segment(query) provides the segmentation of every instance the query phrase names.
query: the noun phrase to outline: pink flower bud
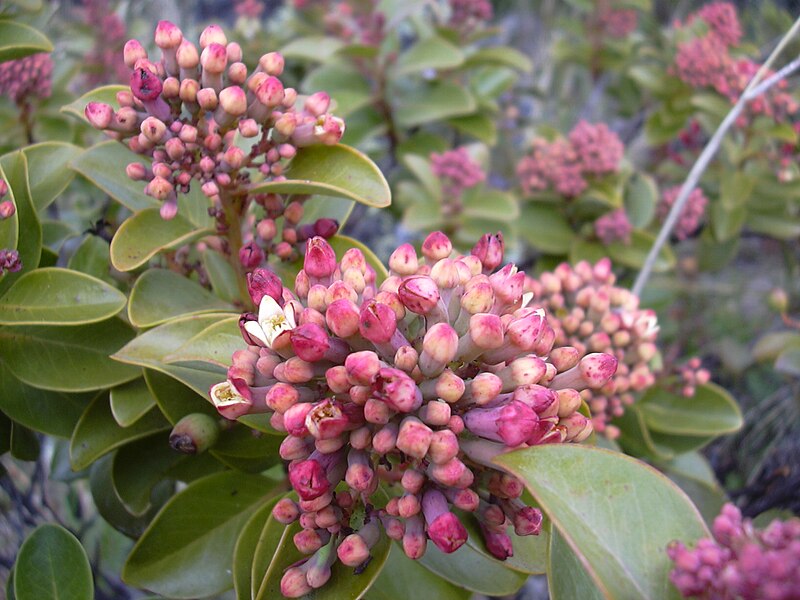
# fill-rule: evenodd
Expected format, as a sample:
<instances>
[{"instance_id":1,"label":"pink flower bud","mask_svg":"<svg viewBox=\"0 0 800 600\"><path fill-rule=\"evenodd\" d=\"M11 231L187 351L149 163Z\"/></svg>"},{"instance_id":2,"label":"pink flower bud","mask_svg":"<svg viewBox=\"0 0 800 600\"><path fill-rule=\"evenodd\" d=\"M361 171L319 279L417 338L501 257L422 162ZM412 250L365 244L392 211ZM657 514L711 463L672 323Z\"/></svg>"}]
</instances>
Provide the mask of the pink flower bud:
<instances>
[{"instance_id":1,"label":"pink flower bud","mask_svg":"<svg viewBox=\"0 0 800 600\"><path fill-rule=\"evenodd\" d=\"M480 526L486 547L490 554L501 561L506 560L513 555L513 547L511 539L505 532L497 532L487 527L480 521Z\"/></svg>"},{"instance_id":2,"label":"pink flower bud","mask_svg":"<svg viewBox=\"0 0 800 600\"><path fill-rule=\"evenodd\" d=\"M535 412L522 402L513 400L507 404L498 407L485 409L475 408L468 411L463 417L466 427L476 435L496 441L501 441L512 448L519 445L529 438L538 422L538 418Z\"/></svg>"},{"instance_id":3,"label":"pink flower bud","mask_svg":"<svg viewBox=\"0 0 800 600\"><path fill-rule=\"evenodd\" d=\"M295 502L289 498L283 498L273 507L272 514L277 521L286 525L293 523L299 516L299 511Z\"/></svg>"},{"instance_id":4,"label":"pink flower bud","mask_svg":"<svg viewBox=\"0 0 800 600\"><path fill-rule=\"evenodd\" d=\"M578 390L589 388L595 389L601 387L613 376L616 371L618 362L616 358L610 354L594 353L584 356L578 365L566 371L555 376L550 386L554 390L566 388L574 388Z\"/></svg>"},{"instance_id":5,"label":"pink flower bud","mask_svg":"<svg viewBox=\"0 0 800 600\"><path fill-rule=\"evenodd\" d=\"M362 336L373 343L380 344L388 342L392 339L397 327L394 311L388 306L374 300L370 300L362 305L359 316L359 331Z\"/></svg>"},{"instance_id":6,"label":"pink flower bud","mask_svg":"<svg viewBox=\"0 0 800 600\"><path fill-rule=\"evenodd\" d=\"M131 39L125 43L123 50L123 59L125 64L129 69L133 69L137 61L147 58L147 53L143 46L136 39Z\"/></svg>"},{"instance_id":7,"label":"pink flower bud","mask_svg":"<svg viewBox=\"0 0 800 600\"><path fill-rule=\"evenodd\" d=\"M265 258L264 251L254 242L250 242L241 247L239 254L239 260L243 267L248 270L257 268L264 262Z\"/></svg>"},{"instance_id":8,"label":"pink flower bud","mask_svg":"<svg viewBox=\"0 0 800 600\"><path fill-rule=\"evenodd\" d=\"M337 554L340 561L345 565L351 567L357 567L365 562L369 557L370 549L380 540L380 535L379 520L374 518L367 523L357 532L346 537L337 548Z\"/></svg>"},{"instance_id":9,"label":"pink flower bud","mask_svg":"<svg viewBox=\"0 0 800 600\"><path fill-rule=\"evenodd\" d=\"M258 87L255 92L257 100L266 107L273 108L281 104L285 96L285 90L281 81L276 77L267 77Z\"/></svg>"},{"instance_id":10,"label":"pink flower bud","mask_svg":"<svg viewBox=\"0 0 800 600\"><path fill-rule=\"evenodd\" d=\"M448 428L439 430L433 432L428 450L428 456L434 464L445 464L457 456L459 451L459 443L455 433Z\"/></svg>"},{"instance_id":11,"label":"pink flower bud","mask_svg":"<svg viewBox=\"0 0 800 600\"><path fill-rule=\"evenodd\" d=\"M341 452L330 454L321 454L315 451L310 459L291 464L289 468L289 481L302 500L313 500L321 496L330 490L333 482L328 479L336 479L335 483L341 480L342 472L337 479L337 471L343 470L338 468L343 456Z\"/></svg>"},{"instance_id":12,"label":"pink flower bud","mask_svg":"<svg viewBox=\"0 0 800 600\"><path fill-rule=\"evenodd\" d=\"M328 335L323 328L318 325L311 323L307 323L297 327L290 332L290 338L292 347L297 355L302 359L309 362L315 362L320 360L324 357L330 346Z\"/></svg>"},{"instance_id":13,"label":"pink flower bud","mask_svg":"<svg viewBox=\"0 0 800 600\"><path fill-rule=\"evenodd\" d=\"M336 256L334 250L324 238L320 237L313 237L308 243L303 268L310 277L321 278L326 278L331 276L336 268Z\"/></svg>"},{"instance_id":14,"label":"pink flower bud","mask_svg":"<svg viewBox=\"0 0 800 600\"><path fill-rule=\"evenodd\" d=\"M372 442L374 451L381 455L387 454L395 449L399 427L396 423L388 423L374 434Z\"/></svg>"},{"instance_id":15,"label":"pink flower bud","mask_svg":"<svg viewBox=\"0 0 800 600\"><path fill-rule=\"evenodd\" d=\"M316 92L307 98L304 104L304 109L309 113L316 117L320 116L327 112L330 105L330 96L325 92Z\"/></svg>"},{"instance_id":16,"label":"pink flower bud","mask_svg":"<svg viewBox=\"0 0 800 600\"><path fill-rule=\"evenodd\" d=\"M459 345L458 335L451 325L442 322L436 324L429 328L424 337L422 345L422 352L419 358L419 366L423 374L429 377L435 376L442 372L445 366L456 358Z\"/></svg>"},{"instance_id":17,"label":"pink flower bud","mask_svg":"<svg viewBox=\"0 0 800 600\"><path fill-rule=\"evenodd\" d=\"M442 401L432 401L423 405L419 410L418 415L422 421L428 425L435 427L442 427L448 425L451 415L451 409L450 405Z\"/></svg>"},{"instance_id":18,"label":"pink flower bud","mask_svg":"<svg viewBox=\"0 0 800 600\"><path fill-rule=\"evenodd\" d=\"M402 276L414 275L418 269L418 261L416 252L411 244L405 243L398 247L391 255L389 261L389 267L393 273Z\"/></svg>"},{"instance_id":19,"label":"pink flower bud","mask_svg":"<svg viewBox=\"0 0 800 600\"><path fill-rule=\"evenodd\" d=\"M380 369L373 385L373 396L385 403L394 410L405 413L418 409L422 403L422 394L413 379L404 372L393 368L385 367Z\"/></svg>"},{"instance_id":20,"label":"pink flower bud","mask_svg":"<svg viewBox=\"0 0 800 600\"><path fill-rule=\"evenodd\" d=\"M16 210L14 203L10 200L0 202L0 219L5 219L9 218L15 214Z\"/></svg>"},{"instance_id":21,"label":"pink flower bud","mask_svg":"<svg viewBox=\"0 0 800 600\"><path fill-rule=\"evenodd\" d=\"M502 263L504 252L504 241L501 231L495 235L489 234L485 234L473 248L471 254L477 257L480 261L483 267L484 272L489 273L493 271Z\"/></svg>"},{"instance_id":22,"label":"pink flower bud","mask_svg":"<svg viewBox=\"0 0 800 600\"><path fill-rule=\"evenodd\" d=\"M452 244L448 237L440 231L436 231L429 234L424 241L422 245L422 252L425 257L431 264L442 259L449 257L453 249Z\"/></svg>"},{"instance_id":23,"label":"pink flower bud","mask_svg":"<svg viewBox=\"0 0 800 600\"><path fill-rule=\"evenodd\" d=\"M219 44L223 46L227 46L227 38L221 27L215 24L213 24L206 27L201 33L199 39L200 47L204 49L212 44Z\"/></svg>"},{"instance_id":24,"label":"pink flower bud","mask_svg":"<svg viewBox=\"0 0 800 600\"><path fill-rule=\"evenodd\" d=\"M279 76L283 73L285 60L279 52L271 52L261 56L259 63L259 67L268 75L275 76Z\"/></svg>"},{"instance_id":25,"label":"pink flower bud","mask_svg":"<svg viewBox=\"0 0 800 600\"><path fill-rule=\"evenodd\" d=\"M381 368L380 360L375 352L369 351L363 351L350 354L345 360L345 367L348 379L354 385L371 385L375 380Z\"/></svg>"},{"instance_id":26,"label":"pink flower bud","mask_svg":"<svg viewBox=\"0 0 800 600\"><path fill-rule=\"evenodd\" d=\"M424 458L427 453L433 433L431 429L415 417L407 416L401 423L396 444L398 449L410 456L421 459Z\"/></svg>"},{"instance_id":27,"label":"pink flower bud","mask_svg":"<svg viewBox=\"0 0 800 600\"><path fill-rule=\"evenodd\" d=\"M89 102L86 106L84 113L90 124L97 129L104 129L108 128L112 121L114 114L114 110L109 104L98 102Z\"/></svg>"},{"instance_id":28,"label":"pink flower bud","mask_svg":"<svg viewBox=\"0 0 800 600\"><path fill-rule=\"evenodd\" d=\"M337 336L341 338L347 338L352 336L359 332L360 313L358 308L352 300L343 298L331 303L327 308L325 315L326 323L331 331Z\"/></svg>"},{"instance_id":29,"label":"pink flower bud","mask_svg":"<svg viewBox=\"0 0 800 600\"><path fill-rule=\"evenodd\" d=\"M427 538L424 528L424 518L420 515L416 515L406 520L405 527L405 532L402 541L403 552L411 559L416 560L420 558L424 555L427 544Z\"/></svg>"},{"instance_id":30,"label":"pink flower bud","mask_svg":"<svg viewBox=\"0 0 800 600\"><path fill-rule=\"evenodd\" d=\"M406 279L399 285L397 293L401 301L406 308L412 312L419 314L428 314L437 306L440 298L439 289L435 282L429 276L414 276Z\"/></svg>"},{"instance_id":31,"label":"pink flower bud","mask_svg":"<svg viewBox=\"0 0 800 600\"><path fill-rule=\"evenodd\" d=\"M425 492L422 502L422 507L427 525L428 536L443 553L453 553L466 542L468 535L465 528L456 515L449 511L447 500L439 490L430 489Z\"/></svg>"}]
</instances>

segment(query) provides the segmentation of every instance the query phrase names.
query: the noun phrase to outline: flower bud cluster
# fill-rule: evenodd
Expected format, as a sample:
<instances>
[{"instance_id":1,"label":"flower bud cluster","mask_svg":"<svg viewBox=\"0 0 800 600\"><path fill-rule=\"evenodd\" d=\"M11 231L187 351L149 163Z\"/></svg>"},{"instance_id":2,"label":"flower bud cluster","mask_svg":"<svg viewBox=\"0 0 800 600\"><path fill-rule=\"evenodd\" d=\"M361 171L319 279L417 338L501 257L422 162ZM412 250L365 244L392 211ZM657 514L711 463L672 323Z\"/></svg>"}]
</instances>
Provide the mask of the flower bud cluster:
<instances>
[{"instance_id":1,"label":"flower bud cluster","mask_svg":"<svg viewBox=\"0 0 800 600\"><path fill-rule=\"evenodd\" d=\"M690 194L673 229L673 235L679 240L684 240L696 232L702 221L708 201L701 188L695 188ZM662 222L666 219L680 192L682 186L675 186L664 189L657 207L657 218Z\"/></svg>"},{"instance_id":2,"label":"flower bud cluster","mask_svg":"<svg viewBox=\"0 0 800 600\"><path fill-rule=\"evenodd\" d=\"M517 167L517 174L524 192L529 193L551 189L563 196L575 197L581 194L588 186L587 178L604 175L618 171L624 152L624 147L619 137L604 124L591 124L585 121L580 121L569 134L567 138L560 137L551 142L539 138L534 140L530 154L522 158Z\"/></svg>"},{"instance_id":3,"label":"flower bud cluster","mask_svg":"<svg viewBox=\"0 0 800 600\"><path fill-rule=\"evenodd\" d=\"M108 0L90 0L84 3L83 12L83 21L94 34L94 45L84 57L87 85L93 88L100 85L111 83L121 83L127 80L129 72L122 58L122 52L127 32L125 24L119 16L111 10Z\"/></svg>"},{"instance_id":4,"label":"flower bud cluster","mask_svg":"<svg viewBox=\"0 0 800 600\"><path fill-rule=\"evenodd\" d=\"M485 25L493 19L493 7L490 0L449 0L451 13L447 25L459 31L463 34L468 34Z\"/></svg>"},{"instance_id":5,"label":"flower bud cluster","mask_svg":"<svg viewBox=\"0 0 800 600\"><path fill-rule=\"evenodd\" d=\"M590 28L594 29L611 38L625 38L636 29L638 22L638 14L636 10L628 9L615 8L613 4L613 0L597 0L595 3L595 9L590 19Z\"/></svg>"},{"instance_id":6,"label":"flower bud cluster","mask_svg":"<svg viewBox=\"0 0 800 600\"><path fill-rule=\"evenodd\" d=\"M605 245L620 241L627 245L631 240L631 235L633 228L624 209L619 208L600 217L595 221L594 226L595 233L599 240Z\"/></svg>"},{"instance_id":7,"label":"flower bud cluster","mask_svg":"<svg viewBox=\"0 0 800 600\"><path fill-rule=\"evenodd\" d=\"M0 63L0 96L5 96L18 104L22 104L30 98L46 98L50 96L52 89L52 79L53 63L49 53L38 53L19 59Z\"/></svg>"},{"instance_id":8,"label":"flower bud cluster","mask_svg":"<svg viewBox=\"0 0 800 600\"><path fill-rule=\"evenodd\" d=\"M594 429L610 438L618 437L618 429L609 421L623 414L625 406L634 403L636 393L652 387L656 376L649 364L658 352L656 342L658 331L655 311L639 308L639 298L626 289L615 286L615 279L609 258L604 258L593 266L583 260L573 267L564 262L552 272L544 272L537 279L526 279L526 290L534 294L533 305L543 308L555 333L555 349L551 354L551 360L556 364L571 364L592 352L604 352L614 356L618 361L618 368L613 378L600 388L583 390L581 394L590 407ZM570 352L558 347L571 346Z\"/></svg>"},{"instance_id":9,"label":"flower bud cluster","mask_svg":"<svg viewBox=\"0 0 800 600\"><path fill-rule=\"evenodd\" d=\"M775 520L762 530L756 529L750 519L743 519L740 510L728 502L714 521L712 529L713 538L702 538L692 550L679 541L672 542L667 549L668 556L676 564L670 575L670 579L684 597L712 600L795 600L800 598L800 519L793 518L783 522Z\"/></svg>"},{"instance_id":10,"label":"flower bud cluster","mask_svg":"<svg viewBox=\"0 0 800 600\"><path fill-rule=\"evenodd\" d=\"M386 18L384 13L378 9L378 3L372 0L366 2L350 1L341 1L325 7L324 23L327 32L348 43L355 43L375 47L380 46L384 39L385 35Z\"/></svg>"},{"instance_id":11,"label":"flower bud cluster","mask_svg":"<svg viewBox=\"0 0 800 600\"><path fill-rule=\"evenodd\" d=\"M503 266L502 237L485 235L468 256L454 256L452 243L443 233L434 232L422 244L422 257L407 243L396 249L389 260L390 276L378 287L375 272L358 249L350 249L339 259L324 238L311 238L292 293L271 271L257 270L249 276L249 289L260 314L244 314L239 323L248 348L234 353L227 380L212 387L210 397L222 416L231 419L250 413L268 413L272 427L287 433L279 452L288 463L289 481L300 500L283 499L272 513L282 523L300 522L302 529L293 539L298 549L312 557L286 572L281 585L284 596L296 597L324 584L336 559L353 568L364 564L382 533L399 541L409 558L421 558L429 540L444 552L453 552L466 542L467 531L454 509L475 513L490 553L502 560L513 554L513 535L539 534L542 514L521 502L522 482L492 465L491 458L510 449L545 443L580 442L592 433L591 421L577 411L581 405L580 389L603 387L617 368L614 356L595 352L578 359L576 348L553 349L555 334L541 311L523 305L524 274L511 265ZM379 486L392 497L387 503L380 501ZM557 351L576 360L551 360ZM363 527L356 523L366 513Z\"/></svg>"},{"instance_id":12,"label":"flower bud cluster","mask_svg":"<svg viewBox=\"0 0 800 600\"><path fill-rule=\"evenodd\" d=\"M739 44L742 34L735 8L731 3L716 2L705 6L688 18L688 25L700 19L708 25L708 32L677 44L673 71L679 78L694 88L712 87L732 103L736 102L760 67L757 63L747 58L734 58L730 53L730 48ZM750 103L737 121L738 126L745 127L754 116L763 115L778 121L784 121L797 112L800 107L793 97L785 91L789 84L784 80ZM774 73L770 71L764 77L768 77Z\"/></svg>"},{"instance_id":13,"label":"flower bud cluster","mask_svg":"<svg viewBox=\"0 0 800 600\"><path fill-rule=\"evenodd\" d=\"M442 153L431 153L430 158L432 172L441 180L445 198L459 199L465 190L473 187L486 180L486 174L478 163L471 158L466 147L461 147Z\"/></svg>"},{"instance_id":14,"label":"flower bud cluster","mask_svg":"<svg viewBox=\"0 0 800 600\"><path fill-rule=\"evenodd\" d=\"M684 364L673 367L674 371L677 376L679 383L679 393L687 398L695 395L697 385L707 384L710 380L710 372L706 369L702 367L702 360L698 357L693 357Z\"/></svg>"},{"instance_id":15,"label":"flower bud cluster","mask_svg":"<svg viewBox=\"0 0 800 600\"><path fill-rule=\"evenodd\" d=\"M297 92L284 86L279 78L284 68L284 57L274 52L264 54L253 73L243 64L241 47L235 42L229 43L221 28L212 24L201 33L199 48L183 37L181 30L171 22L160 21L155 32L155 43L160 49L161 59L154 63L138 40L130 40L124 46L124 61L130 69L130 90L116 95L121 108L116 112L108 103L90 102L84 113L91 125L124 142L135 152L153 158L152 164L131 163L127 169L129 178L146 182L144 192L162 202L161 217L170 218L177 213L177 194L187 192L193 179L199 181L204 194L219 206L221 195L246 196L246 187L256 170L267 179L283 180L287 164L302 147L318 144L332 145L338 143L344 133L344 122L328 112L330 101L328 94L319 92L307 97L300 109L296 108ZM249 150L243 150L236 142L237 133L252 144ZM218 209L217 218L225 220Z\"/></svg>"},{"instance_id":16,"label":"flower bud cluster","mask_svg":"<svg viewBox=\"0 0 800 600\"><path fill-rule=\"evenodd\" d=\"M237 16L252 19L259 19L264 11L265 5L262 0L235 0L234 10Z\"/></svg>"},{"instance_id":17,"label":"flower bud cluster","mask_svg":"<svg viewBox=\"0 0 800 600\"><path fill-rule=\"evenodd\" d=\"M9 272L11 273L20 271L23 266L18 251L16 250L0 249L0 275Z\"/></svg>"}]
</instances>

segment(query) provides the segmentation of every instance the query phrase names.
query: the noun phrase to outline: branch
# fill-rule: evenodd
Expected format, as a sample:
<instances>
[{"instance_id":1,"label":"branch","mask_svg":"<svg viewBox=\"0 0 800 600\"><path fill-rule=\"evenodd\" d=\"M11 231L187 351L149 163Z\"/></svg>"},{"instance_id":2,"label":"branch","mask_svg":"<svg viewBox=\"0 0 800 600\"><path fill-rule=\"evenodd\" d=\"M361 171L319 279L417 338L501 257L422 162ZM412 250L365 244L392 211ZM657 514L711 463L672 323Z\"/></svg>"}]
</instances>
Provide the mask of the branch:
<instances>
[{"instance_id":1,"label":"branch","mask_svg":"<svg viewBox=\"0 0 800 600\"><path fill-rule=\"evenodd\" d=\"M762 82L764 76L783 49L800 29L800 19L799 17L749 83L731 110L727 115L705 147L690 171L650 251L632 289L635 295L640 296L648 280L660 252L670 235L691 193L696 187L700 179L719 148L724 137L748 103L762 94L778 82L800 68L800 56L779 71Z\"/></svg>"}]
</instances>

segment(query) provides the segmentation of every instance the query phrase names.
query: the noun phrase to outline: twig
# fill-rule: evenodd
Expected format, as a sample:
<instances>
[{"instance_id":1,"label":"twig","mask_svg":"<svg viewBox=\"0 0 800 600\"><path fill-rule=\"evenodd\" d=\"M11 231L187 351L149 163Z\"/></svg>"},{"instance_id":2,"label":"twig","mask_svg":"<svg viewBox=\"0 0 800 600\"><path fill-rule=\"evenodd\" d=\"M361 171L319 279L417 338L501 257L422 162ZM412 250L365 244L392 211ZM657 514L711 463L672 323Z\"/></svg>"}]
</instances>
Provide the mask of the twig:
<instances>
[{"instance_id":1,"label":"twig","mask_svg":"<svg viewBox=\"0 0 800 600\"><path fill-rule=\"evenodd\" d=\"M649 252L642 269L638 275L632 290L635 295L640 296L648 280L660 252L666 242L688 199L719 148L724 137L749 102L765 92L776 83L800 68L800 56L785 67L762 82L762 79L783 49L800 29L800 19L799 17L752 79L705 147L692 168L654 243Z\"/></svg>"}]
</instances>

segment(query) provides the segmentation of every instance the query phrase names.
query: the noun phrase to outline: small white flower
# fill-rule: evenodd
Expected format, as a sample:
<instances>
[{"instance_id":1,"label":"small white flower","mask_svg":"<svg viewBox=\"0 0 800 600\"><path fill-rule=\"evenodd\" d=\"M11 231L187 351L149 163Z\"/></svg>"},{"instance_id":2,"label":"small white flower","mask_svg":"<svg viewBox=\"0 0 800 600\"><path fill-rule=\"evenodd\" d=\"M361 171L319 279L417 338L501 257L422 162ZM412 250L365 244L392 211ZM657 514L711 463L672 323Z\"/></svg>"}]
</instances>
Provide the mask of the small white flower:
<instances>
[{"instance_id":1,"label":"small white flower","mask_svg":"<svg viewBox=\"0 0 800 600\"><path fill-rule=\"evenodd\" d=\"M281 333L294 329L296 325L294 306L289 301L283 309L271 296L265 295L262 299L259 308L258 320L245 323L245 330L254 338L259 340L271 348L275 340Z\"/></svg>"},{"instance_id":2,"label":"small white flower","mask_svg":"<svg viewBox=\"0 0 800 600\"><path fill-rule=\"evenodd\" d=\"M656 315L650 315L645 318L646 328L642 336L645 339L653 339L660 329Z\"/></svg>"},{"instance_id":3,"label":"small white flower","mask_svg":"<svg viewBox=\"0 0 800 600\"><path fill-rule=\"evenodd\" d=\"M213 404L218 410L233 407L247 402L247 400L239 394L234 386L228 381L223 381L212 386L210 390L210 397Z\"/></svg>"},{"instance_id":4,"label":"small white flower","mask_svg":"<svg viewBox=\"0 0 800 600\"><path fill-rule=\"evenodd\" d=\"M525 292L527 293L523 293L521 300L521 304L520 308L524 308L528 306L532 300L533 300L534 296L533 292Z\"/></svg>"}]
</instances>

